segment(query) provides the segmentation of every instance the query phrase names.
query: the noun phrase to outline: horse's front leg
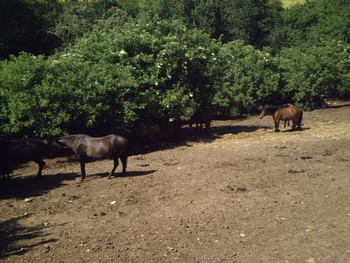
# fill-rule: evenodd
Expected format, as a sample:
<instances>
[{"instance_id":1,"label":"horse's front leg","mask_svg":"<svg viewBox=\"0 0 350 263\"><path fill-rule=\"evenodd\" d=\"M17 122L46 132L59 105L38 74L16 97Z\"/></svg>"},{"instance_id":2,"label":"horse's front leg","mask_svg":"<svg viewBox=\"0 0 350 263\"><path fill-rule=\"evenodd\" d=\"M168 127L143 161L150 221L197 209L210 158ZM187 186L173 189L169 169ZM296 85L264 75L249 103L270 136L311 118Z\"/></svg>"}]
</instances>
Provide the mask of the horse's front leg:
<instances>
[{"instance_id":1,"label":"horse's front leg","mask_svg":"<svg viewBox=\"0 0 350 263\"><path fill-rule=\"evenodd\" d=\"M40 177L42 176L42 171L44 167L46 164L43 160L39 159L40 160L35 161L38 165L39 166L39 170L37 176Z\"/></svg>"},{"instance_id":2,"label":"horse's front leg","mask_svg":"<svg viewBox=\"0 0 350 263\"><path fill-rule=\"evenodd\" d=\"M8 182L9 180L10 182L10 172L8 163L5 162L1 168L3 176L4 181L6 178Z\"/></svg>"},{"instance_id":3,"label":"horse's front leg","mask_svg":"<svg viewBox=\"0 0 350 263\"><path fill-rule=\"evenodd\" d=\"M112 175L113 175L116 169L119 164L118 159L118 157L117 157L113 159L114 165L112 170L108 177L108 179L110 179Z\"/></svg>"},{"instance_id":4,"label":"horse's front leg","mask_svg":"<svg viewBox=\"0 0 350 263\"><path fill-rule=\"evenodd\" d=\"M278 119L279 120L275 119L274 118L275 126L275 132L279 132L280 131L279 128L280 120Z\"/></svg>"},{"instance_id":5,"label":"horse's front leg","mask_svg":"<svg viewBox=\"0 0 350 263\"><path fill-rule=\"evenodd\" d=\"M209 122L205 124L205 132L207 132L208 131L210 126L210 122Z\"/></svg>"},{"instance_id":6,"label":"horse's front leg","mask_svg":"<svg viewBox=\"0 0 350 263\"><path fill-rule=\"evenodd\" d=\"M203 132L203 123L200 123L199 126L199 134L202 134Z\"/></svg>"}]
</instances>

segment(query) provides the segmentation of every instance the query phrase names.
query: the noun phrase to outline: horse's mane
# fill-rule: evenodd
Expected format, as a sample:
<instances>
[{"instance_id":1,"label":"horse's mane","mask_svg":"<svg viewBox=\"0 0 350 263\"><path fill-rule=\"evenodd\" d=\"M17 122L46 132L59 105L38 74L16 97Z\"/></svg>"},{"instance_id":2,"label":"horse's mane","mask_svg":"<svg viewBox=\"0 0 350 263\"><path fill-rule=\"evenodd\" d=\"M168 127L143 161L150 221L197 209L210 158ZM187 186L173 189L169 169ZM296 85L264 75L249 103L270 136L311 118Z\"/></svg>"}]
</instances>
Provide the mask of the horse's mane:
<instances>
[{"instance_id":1,"label":"horse's mane","mask_svg":"<svg viewBox=\"0 0 350 263\"><path fill-rule=\"evenodd\" d=\"M267 106L266 109L267 113L270 114L270 115L275 113L280 107L281 106L271 105L269 106Z\"/></svg>"},{"instance_id":2,"label":"horse's mane","mask_svg":"<svg viewBox=\"0 0 350 263\"><path fill-rule=\"evenodd\" d=\"M285 103L287 104L284 104L278 107L282 108L285 108L293 105L289 103Z\"/></svg>"},{"instance_id":3,"label":"horse's mane","mask_svg":"<svg viewBox=\"0 0 350 263\"><path fill-rule=\"evenodd\" d=\"M275 113L278 110L282 108L286 108L292 105L292 104L287 103L285 104L277 106L279 105L270 105L266 107L266 111L267 110L269 114Z\"/></svg>"}]
</instances>

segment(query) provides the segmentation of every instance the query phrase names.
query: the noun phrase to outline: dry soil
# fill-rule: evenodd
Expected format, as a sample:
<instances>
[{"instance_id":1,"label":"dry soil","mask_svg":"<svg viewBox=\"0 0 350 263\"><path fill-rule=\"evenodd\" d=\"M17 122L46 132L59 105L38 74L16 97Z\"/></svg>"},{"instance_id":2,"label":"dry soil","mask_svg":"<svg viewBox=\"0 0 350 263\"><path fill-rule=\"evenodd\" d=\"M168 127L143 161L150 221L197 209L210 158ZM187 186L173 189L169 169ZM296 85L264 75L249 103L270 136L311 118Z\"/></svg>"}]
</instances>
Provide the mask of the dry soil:
<instances>
[{"instance_id":1,"label":"dry soil","mask_svg":"<svg viewBox=\"0 0 350 263\"><path fill-rule=\"evenodd\" d=\"M107 179L107 175L112 167L112 161L106 160L87 164L87 177L83 184L79 182L79 163L69 161L66 157L47 160L41 181L36 178L37 167L31 163L13 171L11 184L0 180L0 261L5 262L227 262L304 262L311 263L350 262L350 104L337 102L332 107L304 113L303 131L290 132L288 127L279 133L274 133L272 117L266 117L261 120L255 115L234 120L214 121L207 136L194 136L194 129L184 128L184 137L180 143L163 145L159 149L143 154L134 155L129 158L128 172L126 176Z\"/></svg>"}]
</instances>

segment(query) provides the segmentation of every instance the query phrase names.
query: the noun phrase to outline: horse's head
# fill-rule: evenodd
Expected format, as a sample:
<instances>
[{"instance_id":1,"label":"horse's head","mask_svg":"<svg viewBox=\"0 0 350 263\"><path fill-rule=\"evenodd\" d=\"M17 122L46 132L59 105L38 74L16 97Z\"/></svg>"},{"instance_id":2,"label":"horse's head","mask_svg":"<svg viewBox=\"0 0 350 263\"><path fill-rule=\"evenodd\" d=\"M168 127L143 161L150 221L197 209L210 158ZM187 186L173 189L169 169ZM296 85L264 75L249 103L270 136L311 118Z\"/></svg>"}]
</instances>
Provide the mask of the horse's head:
<instances>
[{"instance_id":1,"label":"horse's head","mask_svg":"<svg viewBox=\"0 0 350 263\"><path fill-rule=\"evenodd\" d=\"M268 115L268 112L267 107L269 106L266 105L261 107L261 112L259 116L260 120L261 119L267 115Z\"/></svg>"},{"instance_id":2,"label":"horse's head","mask_svg":"<svg viewBox=\"0 0 350 263\"><path fill-rule=\"evenodd\" d=\"M66 148L73 148L79 135L69 135L67 136L63 136L56 139L55 142L57 145Z\"/></svg>"}]
</instances>

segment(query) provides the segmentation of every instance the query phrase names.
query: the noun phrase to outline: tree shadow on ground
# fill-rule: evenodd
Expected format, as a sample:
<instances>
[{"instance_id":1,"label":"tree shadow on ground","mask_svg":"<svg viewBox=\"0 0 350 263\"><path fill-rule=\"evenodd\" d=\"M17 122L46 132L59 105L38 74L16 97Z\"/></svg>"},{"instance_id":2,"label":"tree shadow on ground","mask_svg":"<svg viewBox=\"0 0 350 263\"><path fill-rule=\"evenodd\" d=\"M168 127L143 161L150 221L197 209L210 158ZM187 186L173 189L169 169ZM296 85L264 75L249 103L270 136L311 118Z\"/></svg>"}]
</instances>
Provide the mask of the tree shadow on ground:
<instances>
[{"instance_id":1,"label":"tree shadow on ground","mask_svg":"<svg viewBox=\"0 0 350 263\"><path fill-rule=\"evenodd\" d=\"M10 177L10 181L0 180L0 199L7 199L14 198L23 199L31 197L40 196L45 194L50 191L63 185L64 185L63 181L70 180L75 180L76 176L80 176L76 173L64 174L60 174L50 175L44 175L38 178L36 175L20 176L15 176Z\"/></svg>"},{"instance_id":2,"label":"tree shadow on ground","mask_svg":"<svg viewBox=\"0 0 350 263\"><path fill-rule=\"evenodd\" d=\"M331 108L335 109L344 107L348 107L350 106L350 102L348 101L339 101L338 104L330 104L325 107L327 108Z\"/></svg>"},{"instance_id":3,"label":"tree shadow on ground","mask_svg":"<svg viewBox=\"0 0 350 263\"><path fill-rule=\"evenodd\" d=\"M21 220L31 215L29 215L14 218L1 222L0 223L0 262L2 258L5 261L6 258L10 256L20 256L26 254L27 252L35 247L42 246L53 242L57 242L57 239L47 238L48 234L43 234L42 231L45 226L41 225L40 226L24 227L20 225L20 220ZM31 245L23 245L22 243L26 241L26 240L37 239L39 240L36 242L31 242L30 241Z\"/></svg>"},{"instance_id":4,"label":"tree shadow on ground","mask_svg":"<svg viewBox=\"0 0 350 263\"><path fill-rule=\"evenodd\" d=\"M137 177L149 175L154 173L158 170L150 170L146 171L126 171L126 172L123 176L120 171L117 171L110 179L112 180L118 178ZM103 177L107 179L109 175L109 172L104 172L106 173L100 173L90 174L86 175L91 179L96 178L94 179Z\"/></svg>"},{"instance_id":5,"label":"tree shadow on ground","mask_svg":"<svg viewBox=\"0 0 350 263\"><path fill-rule=\"evenodd\" d=\"M132 150L130 155L146 154L155 151L162 151L179 147L187 146L194 142L198 142L209 143L221 138L226 135L230 134L233 135L237 135L241 133L251 133L255 132L260 129L271 129L273 126L250 125L252 126L242 125L221 125L219 126L214 126L210 127L208 131L204 133L204 129L200 134L196 132L195 128L186 127L182 127L181 131L181 135L180 139L174 142L164 141L155 146L151 147L141 147L137 148L134 146Z\"/></svg>"}]
</instances>

